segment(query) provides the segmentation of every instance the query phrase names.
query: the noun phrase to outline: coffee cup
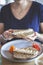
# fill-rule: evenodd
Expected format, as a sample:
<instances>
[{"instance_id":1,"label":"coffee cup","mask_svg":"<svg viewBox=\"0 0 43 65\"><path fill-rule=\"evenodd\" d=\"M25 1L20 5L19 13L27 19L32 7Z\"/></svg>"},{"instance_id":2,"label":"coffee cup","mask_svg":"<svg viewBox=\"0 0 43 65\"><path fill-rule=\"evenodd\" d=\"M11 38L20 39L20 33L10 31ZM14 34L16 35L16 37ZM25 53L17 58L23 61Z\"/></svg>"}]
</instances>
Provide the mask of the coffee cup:
<instances>
[{"instance_id":1,"label":"coffee cup","mask_svg":"<svg viewBox=\"0 0 43 65\"><path fill-rule=\"evenodd\" d=\"M43 52L40 56L35 59L35 64L38 65L43 65Z\"/></svg>"}]
</instances>

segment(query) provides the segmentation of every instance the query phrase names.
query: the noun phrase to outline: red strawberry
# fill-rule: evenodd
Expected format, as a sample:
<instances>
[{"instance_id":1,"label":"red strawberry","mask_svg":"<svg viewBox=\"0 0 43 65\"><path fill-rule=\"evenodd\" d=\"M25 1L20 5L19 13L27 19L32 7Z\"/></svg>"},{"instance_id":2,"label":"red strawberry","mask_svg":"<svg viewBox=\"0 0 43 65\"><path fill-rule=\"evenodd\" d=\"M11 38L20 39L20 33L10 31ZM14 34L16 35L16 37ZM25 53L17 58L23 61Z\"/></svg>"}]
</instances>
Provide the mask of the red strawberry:
<instances>
[{"instance_id":1,"label":"red strawberry","mask_svg":"<svg viewBox=\"0 0 43 65\"><path fill-rule=\"evenodd\" d=\"M37 43L33 43L33 45L32 46L39 51L40 51L40 48L38 44Z\"/></svg>"}]
</instances>

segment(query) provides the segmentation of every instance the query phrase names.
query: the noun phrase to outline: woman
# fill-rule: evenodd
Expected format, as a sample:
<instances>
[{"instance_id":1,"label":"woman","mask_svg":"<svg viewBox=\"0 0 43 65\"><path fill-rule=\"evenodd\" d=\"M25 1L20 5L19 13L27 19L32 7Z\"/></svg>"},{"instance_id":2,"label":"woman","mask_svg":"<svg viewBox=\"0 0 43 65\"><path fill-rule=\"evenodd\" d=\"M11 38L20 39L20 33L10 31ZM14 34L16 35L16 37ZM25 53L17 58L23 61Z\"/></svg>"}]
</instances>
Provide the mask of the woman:
<instances>
[{"instance_id":1,"label":"woman","mask_svg":"<svg viewBox=\"0 0 43 65\"><path fill-rule=\"evenodd\" d=\"M3 7L1 11L0 24L0 33L2 33L7 30L8 30L9 32L9 33L8 32L7 32L4 33L5 37L8 37L9 34L10 32L11 32L14 30L11 30L9 31L9 29L25 29L32 28L35 32L39 32L39 28L40 29L42 34L43 32L43 5L39 4L41 3L34 2L30 0L15 0L15 2L9 4ZM7 36L6 33L8 33Z\"/></svg>"}]
</instances>

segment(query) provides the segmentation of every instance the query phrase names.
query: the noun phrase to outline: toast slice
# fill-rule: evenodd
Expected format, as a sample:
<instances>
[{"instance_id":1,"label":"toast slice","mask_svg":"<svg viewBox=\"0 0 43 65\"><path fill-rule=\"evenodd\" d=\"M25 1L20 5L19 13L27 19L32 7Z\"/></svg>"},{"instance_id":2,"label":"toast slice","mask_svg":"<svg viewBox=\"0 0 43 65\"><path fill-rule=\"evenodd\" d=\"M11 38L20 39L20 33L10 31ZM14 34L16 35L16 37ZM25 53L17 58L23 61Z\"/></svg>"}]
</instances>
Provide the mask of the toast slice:
<instances>
[{"instance_id":1,"label":"toast slice","mask_svg":"<svg viewBox=\"0 0 43 65\"><path fill-rule=\"evenodd\" d=\"M34 48L33 47L29 47L27 48L17 49L14 51L13 52L13 58L16 58L19 59L17 58L22 59L27 59L35 57L38 55L38 51Z\"/></svg>"}]
</instances>

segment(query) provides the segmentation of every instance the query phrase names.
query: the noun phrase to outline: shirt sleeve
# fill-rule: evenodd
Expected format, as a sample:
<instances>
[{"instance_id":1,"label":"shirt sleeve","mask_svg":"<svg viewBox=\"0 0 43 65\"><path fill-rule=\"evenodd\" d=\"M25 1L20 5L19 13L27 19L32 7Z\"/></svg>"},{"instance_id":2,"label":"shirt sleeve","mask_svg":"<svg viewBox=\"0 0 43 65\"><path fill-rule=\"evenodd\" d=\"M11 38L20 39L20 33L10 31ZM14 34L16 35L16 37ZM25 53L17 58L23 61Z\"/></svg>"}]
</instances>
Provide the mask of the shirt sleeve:
<instances>
[{"instance_id":1,"label":"shirt sleeve","mask_svg":"<svg viewBox=\"0 0 43 65\"><path fill-rule=\"evenodd\" d=\"M40 4L40 22L43 22L43 5Z\"/></svg>"},{"instance_id":2,"label":"shirt sleeve","mask_svg":"<svg viewBox=\"0 0 43 65\"><path fill-rule=\"evenodd\" d=\"M4 17L5 13L4 8L3 6L0 13L0 23L4 23Z\"/></svg>"}]
</instances>

